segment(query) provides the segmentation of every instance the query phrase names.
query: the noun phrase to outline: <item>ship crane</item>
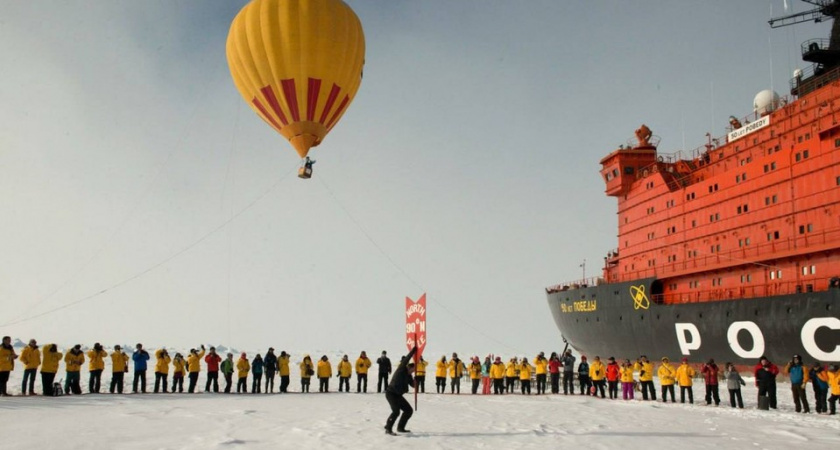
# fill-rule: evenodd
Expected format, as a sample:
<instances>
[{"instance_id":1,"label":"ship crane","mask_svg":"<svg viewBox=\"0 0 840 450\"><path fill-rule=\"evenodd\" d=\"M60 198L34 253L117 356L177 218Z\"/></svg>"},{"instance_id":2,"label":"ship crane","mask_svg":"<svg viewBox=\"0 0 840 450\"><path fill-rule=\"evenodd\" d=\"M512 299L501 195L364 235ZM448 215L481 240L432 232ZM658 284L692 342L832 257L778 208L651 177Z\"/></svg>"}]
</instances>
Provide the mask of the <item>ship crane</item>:
<instances>
[{"instance_id":1,"label":"ship crane","mask_svg":"<svg viewBox=\"0 0 840 450\"><path fill-rule=\"evenodd\" d=\"M840 66L840 21L836 20L840 15L840 0L801 0L813 6L810 10L769 19L770 28L777 28L811 21L820 23L825 20L833 20L830 39L811 39L801 44L802 59L815 64L804 71L797 69L791 82L791 94L799 96L806 94L818 87L822 83L808 83L809 79L820 77L828 72L832 73L831 79L836 79L840 74L837 70L830 70ZM831 81L826 78L822 81Z\"/></svg>"}]
</instances>

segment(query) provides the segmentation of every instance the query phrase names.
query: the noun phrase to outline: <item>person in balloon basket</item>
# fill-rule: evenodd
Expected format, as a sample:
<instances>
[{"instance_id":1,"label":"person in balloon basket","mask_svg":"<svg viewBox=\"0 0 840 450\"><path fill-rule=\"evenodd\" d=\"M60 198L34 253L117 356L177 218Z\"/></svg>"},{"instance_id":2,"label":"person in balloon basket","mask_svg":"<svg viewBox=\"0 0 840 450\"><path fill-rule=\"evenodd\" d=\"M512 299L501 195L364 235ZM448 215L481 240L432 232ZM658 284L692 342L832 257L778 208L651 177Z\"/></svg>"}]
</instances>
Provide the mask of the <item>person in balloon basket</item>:
<instances>
[{"instance_id":1,"label":"person in balloon basket","mask_svg":"<svg viewBox=\"0 0 840 450\"><path fill-rule=\"evenodd\" d=\"M681 364L676 371L676 380L680 387L681 399L681 403L685 403L685 394L688 393L689 403L693 405L693 379L697 372L688 364L688 358L682 358Z\"/></svg>"},{"instance_id":2,"label":"person in balloon basket","mask_svg":"<svg viewBox=\"0 0 840 450\"><path fill-rule=\"evenodd\" d=\"M589 373L590 373L589 364L585 355L581 355L581 360L578 366L578 378L580 390L580 395L593 395L590 391L592 387L592 384Z\"/></svg>"},{"instance_id":3,"label":"person in balloon basket","mask_svg":"<svg viewBox=\"0 0 840 450\"><path fill-rule=\"evenodd\" d=\"M357 378L357 393L364 392L366 394L367 390L368 372L372 364L365 351L361 351L359 358L356 359L355 367Z\"/></svg>"},{"instance_id":4,"label":"person in balloon basket","mask_svg":"<svg viewBox=\"0 0 840 450\"><path fill-rule=\"evenodd\" d=\"M332 375L332 367L326 355L322 355L321 359L317 362L317 375L319 379L319 391L324 393L329 392L329 381Z\"/></svg>"},{"instance_id":5,"label":"person in balloon basket","mask_svg":"<svg viewBox=\"0 0 840 450\"><path fill-rule=\"evenodd\" d=\"M412 359L418 349L415 345L408 354L402 358L385 390L386 399L391 409L391 413L388 418L384 427L386 434L395 435L393 427L398 418L397 431L403 433L408 433L411 431L406 428L407 423L413 413L413 409L409 403L403 396L409 391L409 387L414 385L415 381L412 376L415 368Z\"/></svg>"},{"instance_id":6,"label":"person in balloon basket","mask_svg":"<svg viewBox=\"0 0 840 450\"><path fill-rule=\"evenodd\" d=\"M829 415L836 415L836 405L840 397L840 365L835 364L830 367L831 370L827 372L828 383L829 387L830 397L828 398L829 408Z\"/></svg>"},{"instance_id":7,"label":"person in balloon basket","mask_svg":"<svg viewBox=\"0 0 840 450\"><path fill-rule=\"evenodd\" d=\"M310 389L310 384L311 378L315 373L315 368L309 355L307 354L299 365L301 374L301 392L308 393Z\"/></svg>"},{"instance_id":8,"label":"person in balloon basket","mask_svg":"<svg viewBox=\"0 0 840 450\"><path fill-rule=\"evenodd\" d=\"M339 379L339 392L349 392L349 381L352 374L352 369L353 367L349 361L349 357L345 354L340 361L337 367L337 376Z\"/></svg>"},{"instance_id":9,"label":"person in balloon basket","mask_svg":"<svg viewBox=\"0 0 840 450\"><path fill-rule=\"evenodd\" d=\"M791 385L791 389L796 412L810 413L806 392L806 387L809 381L809 371L807 367L802 364L802 360L800 355L794 355L791 360L784 366L784 372L789 375Z\"/></svg>"},{"instance_id":10,"label":"person in balloon basket","mask_svg":"<svg viewBox=\"0 0 840 450\"><path fill-rule=\"evenodd\" d=\"M208 354L203 358L207 366L207 377L204 392L210 392L212 385L213 392L218 393L219 391L218 379L219 371L219 365L222 360L221 356L216 351L216 347L210 346Z\"/></svg>"},{"instance_id":11,"label":"person in balloon basket","mask_svg":"<svg viewBox=\"0 0 840 450\"><path fill-rule=\"evenodd\" d=\"M706 391L705 396L706 405L710 405L714 399L715 406L719 406L720 403L718 377L719 379L719 367L715 364L714 359L709 359L708 362L701 367L701 372L704 377Z\"/></svg>"},{"instance_id":12,"label":"person in balloon basket","mask_svg":"<svg viewBox=\"0 0 840 450\"><path fill-rule=\"evenodd\" d=\"M232 377L234 372L234 368L233 353L227 353L226 358L220 365L220 369L225 379L225 383L224 393L229 394L231 391L232 381Z\"/></svg>"},{"instance_id":13,"label":"person in balloon basket","mask_svg":"<svg viewBox=\"0 0 840 450\"><path fill-rule=\"evenodd\" d=\"M265 356L263 357L265 369L265 393L274 393L274 380L277 369L277 357L274 352L274 348L269 348Z\"/></svg>"},{"instance_id":14,"label":"person in balloon basket","mask_svg":"<svg viewBox=\"0 0 840 450\"><path fill-rule=\"evenodd\" d=\"M189 375L189 387L188 392L194 394L200 371L200 363L205 354L205 348L203 344L200 347L201 351L199 352L195 349L191 349L187 361L187 368Z\"/></svg>"},{"instance_id":15,"label":"person in balloon basket","mask_svg":"<svg viewBox=\"0 0 840 450\"><path fill-rule=\"evenodd\" d=\"M676 369L672 366L668 357L663 357L661 360L661 364L658 369L657 374L661 384L662 402L667 403L668 394L670 393L672 403L675 403L675 393L676 373Z\"/></svg>"},{"instance_id":16,"label":"person in balloon basket","mask_svg":"<svg viewBox=\"0 0 840 450\"><path fill-rule=\"evenodd\" d=\"M733 363L727 361L726 365L725 378L727 381L727 389L729 393L731 407L736 408L736 400L737 402L737 407L743 410L743 402L741 392L741 386L745 386L746 383L736 369Z\"/></svg>"},{"instance_id":17,"label":"person in balloon basket","mask_svg":"<svg viewBox=\"0 0 840 450\"><path fill-rule=\"evenodd\" d=\"M766 356L762 356L757 364L754 368L755 383L758 388L758 397L768 397L769 402L769 406L772 410L777 408L776 383L776 377L779 372L778 367L770 361Z\"/></svg>"},{"instance_id":18,"label":"person in balloon basket","mask_svg":"<svg viewBox=\"0 0 840 450\"><path fill-rule=\"evenodd\" d=\"M18 357L11 343L11 336L4 336L0 345L0 396L9 396L7 390L7 386L10 375L14 368L14 362Z\"/></svg>"},{"instance_id":19,"label":"person in balloon basket","mask_svg":"<svg viewBox=\"0 0 840 450\"><path fill-rule=\"evenodd\" d=\"M828 385L828 371L823 365L818 362L815 362L809 372L809 377L812 383L815 396L815 411L819 414L826 414L828 409L827 407Z\"/></svg>"},{"instance_id":20,"label":"person in balloon basket","mask_svg":"<svg viewBox=\"0 0 840 450\"><path fill-rule=\"evenodd\" d=\"M26 347L21 351L20 360L24 367L24 372L22 386L22 395L27 395L27 385L29 390L28 395L36 395L34 391L34 386L38 368L41 364L41 352L35 339L31 339Z\"/></svg>"},{"instance_id":21,"label":"person in balloon basket","mask_svg":"<svg viewBox=\"0 0 840 450\"><path fill-rule=\"evenodd\" d=\"M168 392L167 380L169 372L169 366L171 362L171 358L165 348L159 348L155 353L156 362L155 367L155 382L153 392L157 393L161 392L166 393Z\"/></svg>"},{"instance_id":22,"label":"person in balloon basket","mask_svg":"<svg viewBox=\"0 0 840 450\"><path fill-rule=\"evenodd\" d=\"M242 352L240 358L236 365L238 373L237 393L247 393L247 379L250 369L250 364L248 360L245 352Z\"/></svg>"},{"instance_id":23,"label":"person in balloon basket","mask_svg":"<svg viewBox=\"0 0 840 450\"><path fill-rule=\"evenodd\" d=\"M290 354L282 350L277 362L278 372L281 381L280 388L280 393L287 393L290 382Z\"/></svg>"},{"instance_id":24,"label":"person in balloon basket","mask_svg":"<svg viewBox=\"0 0 840 450\"><path fill-rule=\"evenodd\" d=\"M146 380L147 362L150 358L150 356L146 350L144 350L142 344L138 343L135 351L132 355L132 359L134 363L133 393L138 393L138 382L139 382L142 394L146 392Z\"/></svg>"},{"instance_id":25,"label":"person in balloon basket","mask_svg":"<svg viewBox=\"0 0 840 450\"><path fill-rule=\"evenodd\" d=\"M172 360L173 368L172 393L176 392L183 393L184 380L186 371L186 362L182 354L176 352L174 359Z\"/></svg>"},{"instance_id":26,"label":"person in balloon basket","mask_svg":"<svg viewBox=\"0 0 840 450\"><path fill-rule=\"evenodd\" d=\"M124 378L128 368L128 363L129 357L124 353L119 345L115 345L114 350L111 354L110 357L112 361L112 375L111 382L109 386L109 392L112 394L116 393L121 394L123 393L124 385Z\"/></svg>"},{"instance_id":27,"label":"person in balloon basket","mask_svg":"<svg viewBox=\"0 0 840 450\"><path fill-rule=\"evenodd\" d=\"M378 372L377 393L382 393L383 388L387 387L388 382L388 378L392 371L392 367L390 359L387 356L387 352L383 350L380 357L376 360L378 367Z\"/></svg>"}]
</instances>

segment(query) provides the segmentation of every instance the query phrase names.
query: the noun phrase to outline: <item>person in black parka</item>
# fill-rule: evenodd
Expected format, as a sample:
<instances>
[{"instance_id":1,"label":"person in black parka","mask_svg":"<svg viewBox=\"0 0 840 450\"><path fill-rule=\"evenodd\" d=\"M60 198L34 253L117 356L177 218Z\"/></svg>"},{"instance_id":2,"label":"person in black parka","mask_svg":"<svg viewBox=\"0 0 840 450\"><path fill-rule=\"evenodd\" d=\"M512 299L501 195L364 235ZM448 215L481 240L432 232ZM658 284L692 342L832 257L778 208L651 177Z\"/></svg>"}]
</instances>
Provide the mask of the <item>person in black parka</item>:
<instances>
[{"instance_id":1,"label":"person in black parka","mask_svg":"<svg viewBox=\"0 0 840 450\"><path fill-rule=\"evenodd\" d=\"M378 372L377 393L382 393L383 388L387 388L388 384L388 377L392 371L391 361L387 356L387 352L383 350L381 356L377 360L378 368Z\"/></svg>"},{"instance_id":2,"label":"person in black parka","mask_svg":"<svg viewBox=\"0 0 840 450\"><path fill-rule=\"evenodd\" d=\"M394 435L393 426L399 416L400 419L397 427L397 431L405 433L410 433L405 427L413 413L413 409L409 403L402 395L409 391L409 386L414 386L414 380L412 376L414 369L414 364L412 359L417 350L416 345L406 356L402 358L390 381L385 391L386 398L391 408L391 413L386 422L385 428L386 434ZM402 416L399 415L402 410Z\"/></svg>"}]
</instances>

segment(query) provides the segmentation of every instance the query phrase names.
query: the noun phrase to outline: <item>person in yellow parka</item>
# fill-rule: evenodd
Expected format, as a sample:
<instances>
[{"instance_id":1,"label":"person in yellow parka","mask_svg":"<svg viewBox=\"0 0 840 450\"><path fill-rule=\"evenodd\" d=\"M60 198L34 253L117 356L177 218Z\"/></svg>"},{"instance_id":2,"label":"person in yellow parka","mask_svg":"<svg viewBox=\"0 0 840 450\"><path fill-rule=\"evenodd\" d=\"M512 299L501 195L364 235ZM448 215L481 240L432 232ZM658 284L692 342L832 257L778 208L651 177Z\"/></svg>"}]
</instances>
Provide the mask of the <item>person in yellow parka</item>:
<instances>
[{"instance_id":1,"label":"person in yellow parka","mask_svg":"<svg viewBox=\"0 0 840 450\"><path fill-rule=\"evenodd\" d=\"M21 351L20 360L24 366L24 372L22 386L22 395L27 395L27 385L29 389L29 395L36 395L34 391L34 386L37 370L41 363L41 353L39 348L35 339L31 339L26 347Z\"/></svg>"},{"instance_id":2,"label":"person in yellow parka","mask_svg":"<svg viewBox=\"0 0 840 450\"><path fill-rule=\"evenodd\" d=\"M680 387L681 397L681 403L685 403L685 393L688 391L689 403L693 404L693 378L696 374L696 372L688 363L688 358L683 358L681 364L676 371L676 380Z\"/></svg>"},{"instance_id":3,"label":"person in yellow parka","mask_svg":"<svg viewBox=\"0 0 840 450\"><path fill-rule=\"evenodd\" d=\"M55 395L53 385L60 361L62 360L63 354L57 350L57 346L54 344L48 344L44 346L43 362L41 367L42 391L45 396L51 396Z\"/></svg>"},{"instance_id":4,"label":"person in yellow parka","mask_svg":"<svg viewBox=\"0 0 840 450\"><path fill-rule=\"evenodd\" d=\"M155 367L155 376L154 393L158 393L162 383L162 392L168 392L167 385L167 381L171 359L166 348L160 348L155 353L156 362Z\"/></svg>"},{"instance_id":5,"label":"person in yellow parka","mask_svg":"<svg viewBox=\"0 0 840 450\"><path fill-rule=\"evenodd\" d=\"M311 376L315 374L315 370L314 365L309 355L307 354L299 365L301 374L301 386L302 392L307 393L310 391Z\"/></svg>"},{"instance_id":6,"label":"person in yellow parka","mask_svg":"<svg viewBox=\"0 0 840 450\"><path fill-rule=\"evenodd\" d=\"M658 369L657 374L660 381L662 393L662 399L663 403L667 402L668 392L671 395L672 403L675 403L675 390L674 388L676 376L676 370L670 363L670 359L664 356L661 360L661 364Z\"/></svg>"},{"instance_id":7,"label":"person in yellow parka","mask_svg":"<svg viewBox=\"0 0 840 450\"><path fill-rule=\"evenodd\" d=\"M650 400L656 401L656 393L653 380L654 372L654 367L653 363L649 361L646 355L641 355L634 365L634 370L639 372L639 379L643 400L648 400L649 398L648 394L650 394Z\"/></svg>"},{"instance_id":8,"label":"person in yellow parka","mask_svg":"<svg viewBox=\"0 0 840 450\"><path fill-rule=\"evenodd\" d=\"M329 392L329 381L332 374L332 367L326 355L322 355L321 359L317 362L317 375L319 379L319 392Z\"/></svg>"},{"instance_id":9,"label":"person in yellow parka","mask_svg":"<svg viewBox=\"0 0 840 450\"><path fill-rule=\"evenodd\" d=\"M185 379L187 368L187 363L181 354L176 352L174 359L172 360L173 370L172 392L175 393L176 391L183 394L184 377Z\"/></svg>"},{"instance_id":10,"label":"person in yellow parka","mask_svg":"<svg viewBox=\"0 0 840 450\"><path fill-rule=\"evenodd\" d=\"M596 355L589 367L589 375L594 391L594 395L597 396L599 390L601 398L605 398L606 376L606 368L600 359L600 357Z\"/></svg>"},{"instance_id":11,"label":"person in yellow parka","mask_svg":"<svg viewBox=\"0 0 840 450\"><path fill-rule=\"evenodd\" d=\"M367 387L368 373L369 369L372 365L371 360L367 356L365 351L362 351L359 357L356 361L355 365L357 377L357 393L362 392L367 393Z\"/></svg>"},{"instance_id":12,"label":"person in yellow parka","mask_svg":"<svg viewBox=\"0 0 840 450\"><path fill-rule=\"evenodd\" d=\"M536 382L537 384L536 395L545 394L546 386L546 382L548 370L548 365L549 361L545 358L544 352L540 352L534 360L534 365L536 373Z\"/></svg>"},{"instance_id":13,"label":"person in yellow parka","mask_svg":"<svg viewBox=\"0 0 840 450\"><path fill-rule=\"evenodd\" d=\"M105 359L108 355L100 343L96 342L92 349L87 352L88 363L89 367L89 393L100 393L101 383L101 376L105 366Z\"/></svg>"},{"instance_id":14,"label":"person in yellow parka","mask_svg":"<svg viewBox=\"0 0 840 450\"><path fill-rule=\"evenodd\" d=\"M80 378L80 370L85 361L85 356L80 344L76 344L71 350L67 352L64 358L66 370L66 376L64 390L65 394L70 394L81 395Z\"/></svg>"},{"instance_id":15,"label":"person in yellow parka","mask_svg":"<svg viewBox=\"0 0 840 450\"><path fill-rule=\"evenodd\" d=\"M451 382L451 393L455 393L460 394L460 382L462 377L466 371L466 367L462 360L459 359L457 353L452 353L452 359L448 362L449 375Z\"/></svg>"},{"instance_id":16,"label":"person in yellow parka","mask_svg":"<svg viewBox=\"0 0 840 450\"><path fill-rule=\"evenodd\" d=\"M620 380L622 384L622 396L623 400L634 400L634 393L635 383L634 374L635 370L629 359L625 359L620 370Z\"/></svg>"},{"instance_id":17,"label":"person in yellow parka","mask_svg":"<svg viewBox=\"0 0 840 450\"><path fill-rule=\"evenodd\" d=\"M349 361L349 356L344 354L338 365L337 369L339 380L339 392L344 392L344 388L346 388L346 392L349 392L349 380L352 375L353 367Z\"/></svg>"},{"instance_id":18,"label":"person in yellow parka","mask_svg":"<svg viewBox=\"0 0 840 450\"><path fill-rule=\"evenodd\" d=\"M247 393L247 379L250 369L250 364L248 360L245 352L243 352L240 357L236 365L238 376L237 393Z\"/></svg>"},{"instance_id":19,"label":"person in yellow parka","mask_svg":"<svg viewBox=\"0 0 840 450\"><path fill-rule=\"evenodd\" d=\"M116 392L122 395L124 384L124 375L128 369L128 355L121 351L121 345L114 345L114 352L111 353L110 357L112 361L112 376L109 388L109 392L112 394Z\"/></svg>"},{"instance_id":20,"label":"person in yellow parka","mask_svg":"<svg viewBox=\"0 0 840 450\"><path fill-rule=\"evenodd\" d=\"M4 336L0 345L0 396L9 396L7 390L7 386L11 371L14 371L14 362L18 357L11 343L11 336Z\"/></svg>"},{"instance_id":21,"label":"person in yellow parka","mask_svg":"<svg viewBox=\"0 0 840 450\"><path fill-rule=\"evenodd\" d=\"M416 363L415 372L415 382L420 393L425 393L425 388L426 370L428 363L421 355L418 362Z\"/></svg>"},{"instance_id":22,"label":"person in yellow parka","mask_svg":"<svg viewBox=\"0 0 840 450\"><path fill-rule=\"evenodd\" d=\"M496 356L494 361L490 368L489 375L493 385L493 391L494 395L499 395L504 394L504 381L506 369L504 363L503 364L500 356Z\"/></svg>"},{"instance_id":23,"label":"person in yellow parka","mask_svg":"<svg viewBox=\"0 0 840 450\"><path fill-rule=\"evenodd\" d=\"M436 393L441 394L445 394L447 371L448 365L445 354L440 359L436 364L436 369L435 373L436 383Z\"/></svg>"},{"instance_id":24,"label":"person in yellow parka","mask_svg":"<svg viewBox=\"0 0 840 450\"><path fill-rule=\"evenodd\" d=\"M482 375L482 368L480 360L476 355L472 359L468 369L471 382L471 391L473 395L477 394L479 386L481 381Z\"/></svg>"},{"instance_id":25,"label":"person in yellow parka","mask_svg":"<svg viewBox=\"0 0 840 450\"><path fill-rule=\"evenodd\" d=\"M281 380L280 389L280 393L287 393L290 382L290 355L282 350L277 362L278 368L278 374Z\"/></svg>"},{"instance_id":26,"label":"person in yellow parka","mask_svg":"<svg viewBox=\"0 0 840 450\"><path fill-rule=\"evenodd\" d=\"M513 393L515 388L515 384L518 379L518 369L519 363L517 358L513 356L509 361L506 366L505 371L506 384L505 388L507 393Z\"/></svg>"},{"instance_id":27,"label":"person in yellow parka","mask_svg":"<svg viewBox=\"0 0 840 450\"><path fill-rule=\"evenodd\" d=\"M191 349L187 359L189 378L189 384L188 393L194 393L201 368L201 361L205 354L205 347L202 343L200 347L201 351L199 352L195 349Z\"/></svg>"},{"instance_id":28,"label":"person in yellow parka","mask_svg":"<svg viewBox=\"0 0 840 450\"><path fill-rule=\"evenodd\" d=\"M831 366L831 370L826 372L830 397L828 398L829 406L829 415L836 415L836 405L840 397L840 365L835 364Z\"/></svg>"},{"instance_id":29,"label":"person in yellow parka","mask_svg":"<svg viewBox=\"0 0 840 450\"><path fill-rule=\"evenodd\" d=\"M521 364L518 365L520 383L521 387L521 392L524 396L527 393L529 396L531 393L531 375L534 371L534 367L529 364L527 358L523 356Z\"/></svg>"}]
</instances>

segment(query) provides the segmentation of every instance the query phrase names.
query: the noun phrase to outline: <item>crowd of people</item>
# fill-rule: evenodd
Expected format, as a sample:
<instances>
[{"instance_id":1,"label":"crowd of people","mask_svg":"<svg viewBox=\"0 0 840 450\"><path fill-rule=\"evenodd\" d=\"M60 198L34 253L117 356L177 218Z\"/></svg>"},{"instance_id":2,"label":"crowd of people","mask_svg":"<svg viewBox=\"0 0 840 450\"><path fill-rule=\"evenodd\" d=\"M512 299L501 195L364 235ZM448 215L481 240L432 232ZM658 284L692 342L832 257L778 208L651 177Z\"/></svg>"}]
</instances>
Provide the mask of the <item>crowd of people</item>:
<instances>
[{"instance_id":1,"label":"crowd of people","mask_svg":"<svg viewBox=\"0 0 840 450\"><path fill-rule=\"evenodd\" d=\"M657 401L654 377L659 380L661 402L676 402L675 387L679 385L680 403L694 403L694 377L702 377L705 388L705 404L720 405L719 385L725 383L731 407L744 408L741 388L746 383L732 363L725 363L723 370L711 359L699 365L699 370L684 357L677 366L664 356L657 366L644 355L634 360L609 358L604 362L597 355L590 361L581 354L579 362L570 349L547 357L542 351L530 362L525 358L511 357L505 364L499 356L473 357L465 362L454 352L449 359L444 355L432 367L422 356L413 368L413 379L419 392L425 393L426 373L434 368L436 393L460 394L462 378L469 380L470 392L500 395L518 392L524 395L535 395L552 394L589 395L602 398L619 399L632 400L640 391L642 400ZM237 393L275 393L275 379L279 378L278 393L288 393L292 371L291 355L283 350L277 355L272 347L263 355L258 354L250 358L243 352L235 360L232 352L223 356L213 347L191 348L185 356L178 352L172 357L165 347L154 351L154 363L142 344L137 344L130 357L118 344L109 352L98 343L85 352L79 344L62 354L54 343L39 347L34 338L18 354L7 335L0 346L0 395L8 397L7 383L17 361L23 366L22 395L35 395L36 375L40 368L42 395L82 394L80 374L82 366L87 362L89 371L87 393L100 393L105 361L110 358L112 371L108 392L122 394L129 365L133 365L132 393L147 393L147 373L152 367L154 376L153 393L184 392L184 380L189 379L187 393L196 393L203 360L206 372L204 392L232 393L234 375ZM764 356L754 368L753 373L758 391L758 407L777 408L776 377L782 371L789 376L795 412L810 413L810 407L806 387L812 384L815 413L836 414L836 402L840 399L840 367L836 364L827 367L819 363L806 366L799 355L795 355L781 370ZM363 350L353 364L346 354L334 365L325 354L315 361L307 354L298 364L301 392L309 393L312 378L318 378L318 392L330 392L330 379L339 378L338 392L351 392L350 382L355 371L355 392L366 393L373 362ZM386 351L376 359L377 393L387 390L393 367ZM65 363L64 386L55 382L61 360ZM220 390L220 374L225 383Z\"/></svg>"}]
</instances>

